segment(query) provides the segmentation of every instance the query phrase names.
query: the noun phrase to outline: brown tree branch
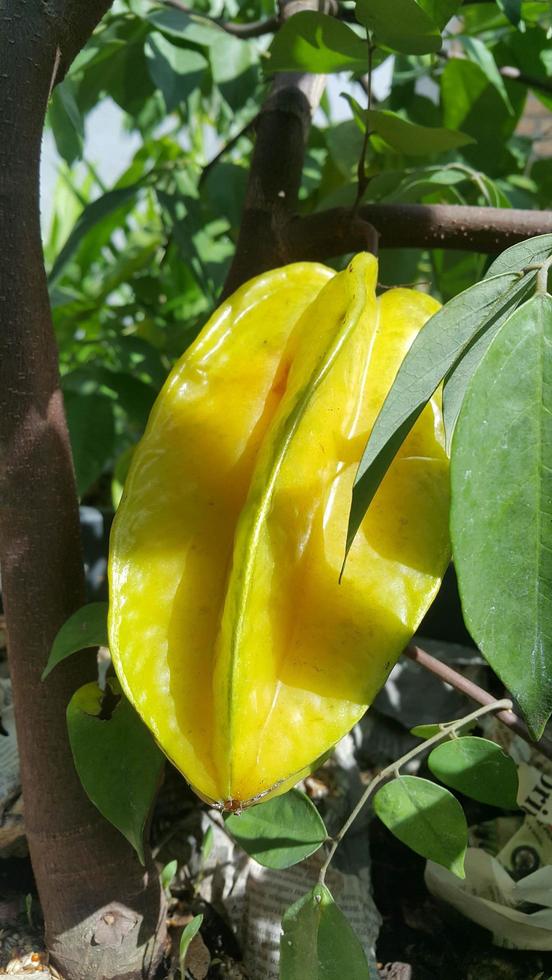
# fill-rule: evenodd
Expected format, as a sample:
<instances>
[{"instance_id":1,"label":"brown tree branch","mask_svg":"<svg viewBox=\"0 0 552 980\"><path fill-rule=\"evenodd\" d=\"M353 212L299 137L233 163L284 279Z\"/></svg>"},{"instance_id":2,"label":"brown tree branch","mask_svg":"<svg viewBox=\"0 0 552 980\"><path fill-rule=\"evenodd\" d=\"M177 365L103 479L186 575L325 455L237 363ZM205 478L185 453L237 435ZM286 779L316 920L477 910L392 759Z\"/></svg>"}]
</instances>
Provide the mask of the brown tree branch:
<instances>
[{"instance_id":1,"label":"brown tree branch","mask_svg":"<svg viewBox=\"0 0 552 980\"><path fill-rule=\"evenodd\" d=\"M431 655L415 644L410 644L404 651L404 655L437 677L444 683L448 684L471 699L478 704L485 705L493 703L495 698L485 690L449 666ZM552 760L552 741L546 734L536 743L532 738L523 720L511 710L504 710L496 713L496 717L507 727L529 744L534 747L546 757Z\"/></svg>"},{"instance_id":2,"label":"brown tree branch","mask_svg":"<svg viewBox=\"0 0 552 980\"><path fill-rule=\"evenodd\" d=\"M165 924L161 891L152 859L143 868L128 843L88 801L75 771L66 731L65 711L75 689L96 676L93 652L65 661L45 684L40 679L55 635L66 618L82 603L84 595L78 512L70 448L59 382L57 360L41 246L39 212L39 156L46 104L57 65L64 71L109 4L109 0L49 0L0 0L0 559L21 767L27 838L44 915L48 947L66 980L90 980L94 977L132 979L151 977L161 956Z\"/></svg>"},{"instance_id":3,"label":"brown tree branch","mask_svg":"<svg viewBox=\"0 0 552 980\"><path fill-rule=\"evenodd\" d=\"M552 233L552 211L543 211L452 205L384 204L367 204L360 207L357 218L366 226L373 226L379 236L379 248L397 248L402 247L455 249L494 254L515 243L540 234ZM282 236L283 246L288 261L304 260L321 261L357 250L362 240L362 230L347 208L335 208L302 217L297 217L290 221Z\"/></svg>"}]
</instances>

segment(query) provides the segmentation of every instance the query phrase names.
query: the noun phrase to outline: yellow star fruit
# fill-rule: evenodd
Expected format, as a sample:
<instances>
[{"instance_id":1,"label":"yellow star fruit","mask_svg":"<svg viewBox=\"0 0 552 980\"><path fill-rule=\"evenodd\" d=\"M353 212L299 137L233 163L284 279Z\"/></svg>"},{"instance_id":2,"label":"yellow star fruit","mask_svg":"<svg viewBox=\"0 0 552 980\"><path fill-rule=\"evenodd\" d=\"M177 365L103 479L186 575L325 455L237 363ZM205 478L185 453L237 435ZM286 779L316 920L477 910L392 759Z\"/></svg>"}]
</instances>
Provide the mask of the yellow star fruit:
<instances>
[{"instance_id":1,"label":"yellow star fruit","mask_svg":"<svg viewBox=\"0 0 552 980\"><path fill-rule=\"evenodd\" d=\"M377 260L360 253L341 274L311 262L295 264L260 276L242 287L220 307L176 365L159 396L145 434L136 451L112 533L110 561L110 644L115 667L125 692L167 755L203 798L232 810L291 786L359 720L374 697L435 596L449 557L448 524L449 483L440 405L436 398L428 405L395 458L361 526L340 582L352 483L368 435L405 354L422 325L439 305L424 293L397 287L376 298Z\"/></svg>"}]
</instances>

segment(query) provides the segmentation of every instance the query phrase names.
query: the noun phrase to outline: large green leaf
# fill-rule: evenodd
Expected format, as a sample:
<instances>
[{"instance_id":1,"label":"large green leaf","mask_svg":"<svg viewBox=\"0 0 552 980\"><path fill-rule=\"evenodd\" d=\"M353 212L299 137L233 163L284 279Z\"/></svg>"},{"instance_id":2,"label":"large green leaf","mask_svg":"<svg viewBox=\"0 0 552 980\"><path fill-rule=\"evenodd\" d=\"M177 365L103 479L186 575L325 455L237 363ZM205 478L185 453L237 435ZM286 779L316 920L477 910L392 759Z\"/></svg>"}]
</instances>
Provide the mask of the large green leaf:
<instances>
[{"instance_id":1,"label":"large green leaf","mask_svg":"<svg viewBox=\"0 0 552 980\"><path fill-rule=\"evenodd\" d=\"M456 363L445 379L443 389L443 410L447 447L449 451L457 420L465 394L467 386L474 372L502 325L516 307L526 299L533 288L535 276L524 275L511 290L510 295L511 303L504 310L501 315L497 316L485 331L477 336L473 343L469 345L462 357Z\"/></svg>"},{"instance_id":2,"label":"large green leaf","mask_svg":"<svg viewBox=\"0 0 552 980\"><path fill-rule=\"evenodd\" d=\"M412 776L400 776L380 788L374 797L374 810L385 825L396 837L418 854L447 868L459 877L464 878L464 860L467 843L467 823L461 806L454 796L447 790L428 780Z\"/></svg>"},{"instance_id":3,"label":"large green leaf","mask_svg":"<svg viewBox=\"0 0 552 980\"><path fill-rule=\"evenodd\" d=\"M144 831L163 773L164 757L150 733L124 695L117 680L109 677L104 693L96 683L89 683L78 689L72 698L67 709L67 719L69 739L76 768L84 790L97 808L127 839L136 850L140 859L144 864Z\"/></svg>"},{"instance_id":4,"label":"large green leaf","mask_svg":"<svg viewBox=\"0 0 552 980\"><path fill-rule=\"evenodd\" d=\"M201 53L190 48L176 46L161 33L153 32L148 39L145 49L149 72L153 81L163 94L168 113L172 111L185 101L198 86L207 67L207 61Z\"/></svg>"},{"instance_id":5,"label":"large green leaf","mask_svg":"<svg viewBox=\"0 0 552 980\"><path fill-rule=\"evenodd\" d=\"M539 737L552 710L552 520L552 297L538 294L522 306L505 322L470 381L458 420L453 443L451 472L452 486L451 528L455 561L466 624L490 664L519 702L533 735Z\"/></svg>"},{"instance_id":6,"label":"large green leaf","mask_svg":"<svg viewBox=\"0 0 552 980\"><path fill-rule=\"evenodd\" d=\"M444 28L462 4L462 0L417 0L418 5L425 11L433 23L441 30Z\"/></svg>"},{"instance_id":7,"label":"large green leaf","mask_svg":"<svg viewBox=\"0 0 552 980\"><path fill-rule=\"evenodd\" d=\"M73 456L78 494L82 496L102 473L113 454L115 438L114 403L112 399L99 393L87 394L74 394L66 391L64 398Z\"/></svg>"},{"instance_id":8,"label":"large green leaf","mask_svg":"<svg viewBox=\"0 0 552 980\"><path fill-rule=\"evenodd\" d=\"M327 837L326 828L314 804L302 793L293 788L290 792L248 809L241 814L232 814L225 819L226 827L245 851L261 864L270 868L287 868L299 862L317 850Z\"/></svg>"},{"instance_id":9,"label":"large green leaf","mask_svg":"<svg viewBox=\"0 0 552 980\"><path fill-rule=\"evenodd\" d=\"M492 52L479 38L470 37L466 36L461 38L462 43L470 59L479 66L484 73L491 84L496 89L504 103L509 113L513 115L513 108L503 79L500 73Z\"/></svg>"},{"instance_id":10,"label":"large green leaf","mask_svg":"<svg viewBox=\"0 0 552 980\"><path fill-rule=\"evenodd\" d=\"M270 56L269 71L286 71L293 70L324 74L347 70L366 73L368 65L368 45L352 29L332 16L313 11L302 11L289 18L276 35L269 50Z\"/></svg>"},{"instance_id":11,"label":"large green leaf","mask_svg":"<svg viewBox=\"0 0 552 980\"><path fill-rule=\"evenodd\" d=\"M373 35L375 43L405 54L424 54L438 51L441 46L441 35L435 24L422 7L414 0L356 0L356 17Z\"/></svg>"},{"instance_id":12,"label":"large green leaf","mask_svg":"<svg viewBox=\"0 0 552 980\"><path fill-rule=\"evenodd\" d=\"M511 164L506 143L513 134L526 97L526 90L520 85L505 84L509 105L505 103L503 96L487 75L488 61L485 70L481 65L467 59L451 58L446 64L440 78L441 98L444 125L451 129L459 129L473 137L476 143L466 149L464 153L468 161L491 176L503 174Z\"/></svg>"},{"instance_id":13,"label":"large green leaf","mask_svg":"<svg viewBox=\"0 0 552 980\"><path fill-rule=\"evenodd\" d=\"M318 884L287 910L282 921L283 932L280 941L280 980L368 980L370 976L368 965L363 949L346 918L335 903L327 886Z\"/></svg>"},{"instance_id":14,"label":"large green leaf","mask_svg":"<svg viewBox=\"0 0 552 980\"><path fill-rule=\"evenodd\" d=\"M58 632L53 643L47 664L42 675L43 681L55 666L72 654L81 650L96 646L108 646L107 624L108 602L96 602L87 604L76 611L63 625Z\"/></svg>"},{"instance_id":15,"label":"large green leaf","mask_svg":"<svg viewBox=\"0 0 552 980\"><path fill-rule=\"evenodd\" d=\"M395 113L385 110L370 110L366 115L370 131L375 133L379 136L391 147L406 155L425 155L437 153L453 149L474 142L473 138L461 132L447 129L422 126L410 122L402 118Z\"/></svg>"},{"instance_id":16,"label":"large green leaf","mask_svg":"<svg viewBox=\"0 0 552 980\"><path fill-rule=\"evenodd\" d=\"M480 282L452 299L426 323L416 338L405 358L377 418L360 463L354 485L347 541L348 549L384 475L402 443L441 381L458 362L480 336L515 307L522 281L516 273L506 273Z\"/></svg>"},{"instance_id":17,"label":"large green leaf","mask_svg":"<svg viewBox=\"0 0 552 980\"><path fill-rule=\"evenodd\" d=\"M516 809L518 783L517 768L512 758L503 752L499 745L489 740L473 736L464 736L447 742L435 748L429 756L428 765L431 771L441 782L476 800L505 809Z\"/></svg>"}]
</instances>

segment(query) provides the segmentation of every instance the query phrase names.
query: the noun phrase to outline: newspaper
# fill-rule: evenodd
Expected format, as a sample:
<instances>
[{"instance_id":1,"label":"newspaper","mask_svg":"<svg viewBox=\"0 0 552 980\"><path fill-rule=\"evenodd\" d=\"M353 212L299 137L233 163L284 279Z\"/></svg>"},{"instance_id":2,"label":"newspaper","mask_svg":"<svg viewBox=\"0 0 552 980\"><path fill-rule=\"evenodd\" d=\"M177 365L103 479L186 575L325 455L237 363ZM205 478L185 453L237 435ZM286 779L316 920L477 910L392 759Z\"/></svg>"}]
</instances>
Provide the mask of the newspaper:
<instances>
[{"instance_id":1,"label":"newspaper","mask_svg":"<svg viewBox=\"0 0 552 980\"><path fill-rule=\"evenodd\" d=\"M306 861L285 870L269 870L256 863L236 847L217 820L214 826L214 844L200 889L203 898L226 911L244 954L244 962L248 975L255 980L278 980L279 947L282 917L287 908L313 887L317 880L321 859L317 854ZM377 978L374 954L374 948L380 924L380 918L370 893L369 870L363 867L358 875L346 874L331 868L325 880L336 902L347 917L363 946L369 963L370 977Z\"/></svg>"},{"instance_id":2,"label":"newspaper","mask_svg":"<svg viewBox=\"0 0 552 980\"><path fill-rule=\"evenodd\" d=\"M11 683L9 679L0 678L0 721L4 734L0 733L0 822L5 810L10 802L19 794L20 790L19 758L16 738L14 712L12 698Z\"/></svg>"},{"instance_id":3,"label":"newspaper","mask_svg":"<svg viewBox=\"0 0 552 980\"><path fill-rule=\"evenodd\" d=\"M10 679L0 677L0 720L4 734L0 734L0 856L7 856L13 852L13 848L21 847L21 842L24 837L24 830L20 778L19 756L16 737L14 713Z\"/></svg>"},{"instance_id":4,"label":"newspaper","mask_svg":"<svg viewBox=\"0 0 552 980\"><path fill-rule=\"evenodd\" d=\"M519 788L517 801L522 813L511 817L502 817L470 829L470 843L479 845L468 847L465 864L466 876L463 881L433 861L426 864L425 881L430 892L491 932L494 944L505 948L546 951L552 950L552 766L518 739L507 737L507 749L518 763ZM540 769L521 759L535 761L538 757Z\"/></svg>"}]
</instances>

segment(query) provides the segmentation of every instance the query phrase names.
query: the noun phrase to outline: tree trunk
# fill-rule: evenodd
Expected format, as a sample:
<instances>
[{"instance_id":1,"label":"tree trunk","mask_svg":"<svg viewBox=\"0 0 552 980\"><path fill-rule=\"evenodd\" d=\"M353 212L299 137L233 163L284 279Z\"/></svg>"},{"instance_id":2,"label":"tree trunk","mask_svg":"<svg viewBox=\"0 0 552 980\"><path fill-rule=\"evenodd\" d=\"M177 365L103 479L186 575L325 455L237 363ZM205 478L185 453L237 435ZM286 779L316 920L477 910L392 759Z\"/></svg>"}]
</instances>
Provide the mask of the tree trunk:
<instances>
[{"instance_id":1,"label":"tree trunk","mask_svg":"<svg viewBox=\"0 0 552 980\"><path fill-rule=\"evenodd\" d=\"M61 624L83 602L83 579L76 490L58 375L57 358L40 239L38 186L40 147L46 105L56 63L64 70L108 5L108 0L66 0L0 0L0 558L8 634L8 647L21 760L26 830L52 959L67 980L154 977L165 941L164 905L158 878L151 856L144 870L129 844L88 802L75 771L66 733L65 710L74 689L96 676L94 654L78 654L57 668L44 684L39 681L54 637Z\"/></svg>"}]
</instances>

